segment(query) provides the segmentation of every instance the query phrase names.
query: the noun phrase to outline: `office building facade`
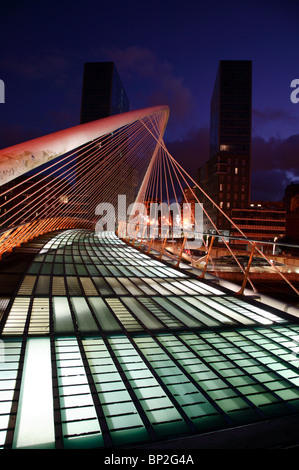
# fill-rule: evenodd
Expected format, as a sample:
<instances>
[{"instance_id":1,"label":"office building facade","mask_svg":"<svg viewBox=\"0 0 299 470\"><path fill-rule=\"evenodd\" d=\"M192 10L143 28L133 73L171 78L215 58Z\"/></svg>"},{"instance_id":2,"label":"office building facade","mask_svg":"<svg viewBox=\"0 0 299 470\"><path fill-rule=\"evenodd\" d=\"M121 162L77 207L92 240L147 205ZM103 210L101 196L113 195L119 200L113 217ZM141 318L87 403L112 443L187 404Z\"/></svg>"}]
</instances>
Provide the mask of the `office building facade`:
<instances>
[{"instance_id":1,"label":"office building facade","mask_svg":"<svg viewBox=\"0 0 299 470\"><path fill-rule=\"evenodd\" d=\"M272 252L273 246L269 244L278 240L285 236L286 230L286 212L283 208L283 204L278 202L264 201L256 201L250 203L250 208L240 209L232 209L231 217L233 221L249 239L268 242L268 244L262 245L264 252ZM242 244L240 237L240 233L233 226L231 230L231 236L237 238L232 242L236 245Z\"/></svg>"},{"instance_id":2,"label":"office building facade","mask_svg":"<svg viewBox=\"0 0 299 470\"><path fill-rule=\"evenodd\" d=\"M95 214L96 208L99 202L108 202L116 206L119 194L126 194L130 203L134 200L137 176L126 160L127 146L125 139L122 139L124 143L120 147L116 137L117 132L124 132L120 130L105 136L92 145L88 151L88 159L94 159L94 168L98 168L103 160L102 153L103 149L109 147L110 154L115 154L114 168L107 168L103 166L102 173L105 173L108 182L96 188L97 198L95 201L93 191L90 187L89 181L93 177L86 177L84 162L86 159L86 152L79 153L77 173L77 183L78 191L81 195L80 203L78 205L78 210L83 217L91 213ZM84 124L93 121L129 111L129 100L127 94L115 65L113 62L92 62L84 64L81 106L80 124ZM118 184L114 187L110 184L112 172L118 172ZM132 180L132 183L128 190L127 180ZM109 185L109 193L106 192Z\"/></svg>"},{"instance_id":3,"label":"office building facade","mask_svg":"<svg viewBox=\"0 0 299 470\"><path fill-rule=\"evenodd\" d=\"M215 226L221 230L229 230L230 224L225 214L230 217L232 208L239 208L243 209L249 206L250 196L251 141L252 93L252 61L225 61L220 61L211 100L210 117L210 158L198 173L198 180L201 187L219 207L221 211L216 208L209 199L199 194L212 220L205 218L205 228L209 231L215 231Z\"/></svg>"},{"instance_id":4,"label":"office building facade","mask_svg":"<svg viewBox=\"0 0 299 470\"><path fill-rule=\"evenodd\" d=\"M85 63L84 68L81 105L81 111L80 122L81 124L113 115L129 111L129 101L125 90L115 65L113 62L92 62L90 63Z\"/></svg>"}]
</instances>

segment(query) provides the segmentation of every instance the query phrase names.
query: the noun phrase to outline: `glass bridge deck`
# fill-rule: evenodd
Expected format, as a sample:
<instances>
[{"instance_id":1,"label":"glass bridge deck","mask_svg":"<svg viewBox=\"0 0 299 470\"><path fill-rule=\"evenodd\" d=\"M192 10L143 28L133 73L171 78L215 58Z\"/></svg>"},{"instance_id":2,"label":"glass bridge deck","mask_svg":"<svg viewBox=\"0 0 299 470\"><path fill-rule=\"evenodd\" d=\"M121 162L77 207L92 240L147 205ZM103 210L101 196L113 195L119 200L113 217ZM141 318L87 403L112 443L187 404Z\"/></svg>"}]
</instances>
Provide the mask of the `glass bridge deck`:
<instances>
[{"instance_id":1,"label":"glass bridge deck","mask_svg":"<svg viewBox=\"0 0 299 470\"><path fill-rule=\"evenodd\" d=\"M143 446L262 421L299 412L299 362L296 353L299 337L299 324L280 312L254 301L235 296L224 289L167 265L127 245L114 236L100 239L92 231L70 230L46 239L23 277L14 296L0 299L1 316L0 381L0 448L117 448Z\"/></svg>"}]
</instances>

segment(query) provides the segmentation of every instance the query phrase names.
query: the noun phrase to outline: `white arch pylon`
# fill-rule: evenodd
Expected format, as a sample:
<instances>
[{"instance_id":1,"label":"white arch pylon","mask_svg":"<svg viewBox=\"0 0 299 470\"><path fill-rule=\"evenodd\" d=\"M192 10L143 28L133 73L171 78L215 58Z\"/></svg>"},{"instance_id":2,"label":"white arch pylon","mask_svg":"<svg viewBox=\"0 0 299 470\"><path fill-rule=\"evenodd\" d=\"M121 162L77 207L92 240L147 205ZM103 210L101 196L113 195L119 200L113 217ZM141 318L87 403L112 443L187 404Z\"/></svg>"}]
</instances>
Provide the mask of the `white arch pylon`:
<instances>
[{"instance_id":1,"label":"white arch pylon","mask_svg":"<svg viewBox=\"0 0 299 470\"><path fill-rule=\"evenodd\" d=\"M87 123L79 125L47 135L22 143L0 150L0 186L26 173L31 170L87 143L99 137L103 136L135 121L141 120L147 116L151 116L158 114L162 114L160 134L164 134L169 115L169 107L165 105L145 108L111 116Z\"/></svg>"}]
</instances>

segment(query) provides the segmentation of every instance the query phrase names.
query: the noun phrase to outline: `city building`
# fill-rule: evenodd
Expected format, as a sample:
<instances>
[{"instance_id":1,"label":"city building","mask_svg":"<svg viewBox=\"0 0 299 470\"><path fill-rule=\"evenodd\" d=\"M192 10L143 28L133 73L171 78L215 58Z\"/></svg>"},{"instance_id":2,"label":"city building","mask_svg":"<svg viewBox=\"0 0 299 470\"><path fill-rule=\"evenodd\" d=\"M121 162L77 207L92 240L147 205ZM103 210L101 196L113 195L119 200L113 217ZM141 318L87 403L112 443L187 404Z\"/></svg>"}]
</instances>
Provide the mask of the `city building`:
<instances>
[{"instance_id":1,"label":"city building","mask_svg":"<svg viewBox=\"0 0 299 470\"><path fill-rule=\"evenodd\" d=\"M205 230L213 232L216 226L219 230L226 231L230 230L230 223L224 214L231 215L231 210L235 208L243 209L249 206L250 196L251 137L251 126L252 76L252 61L239 61L221 60L219 65L211 101L210 116L210 158L198 172L198 183L213 201L220 207L221 211L216 208L209 199L200 193L198 194L211 218L204 218Z\"/></svg>"},{"instance_id":2,"label":"city building","mask_svg":"<svg viewBox=\"0 0 299 470\"><path fill-rule=\"evenodd\" d=\"M286 187L285 192L285 194L283 200L286 212L292 212L298 210L299 187L299 183L292 182Z\"/></svg>"},{"instance_id":3,"label":"city building","mask_svg":"<svg viewBox=\"0 0 299 470\"><path fill-rule=\"evenodd\" d=\"M125 90L115 65L113 62L93 62L89 63L85 63L84 68L82 92L81 105L81 111L80 124L109 116L129 111L129 101Z\"/></svg>"},{"instance_id":4,"label":"city building","mask_svg":"<svg viewBox=\"0 0 299 470\"><path fill-rule=\"evenodd\" d=\"M127 147L126 140L122 137L123 146L120 148L117 140L115 137L117 132L124 132L123 130L119 130L104 137L95 144L90 146L88 152L84 151L78 155L77 178L77 182L78 192L85 193L78 206L78 211L83 217L90 213L95 214L97 204L100 202L111 203L116 207L118 194L126 194L128 206L135 200L135 191L138 180L138 175L126 159ZM129 111L129 100L115 65L113 62L91 62L84 65L81 105L80 123L83 124L117 114L123 113ZM103 169L107 176L107 184L103 184L96 188L97 198L95 201L94 195L95 189L90 183L92 176L86 174L86 168L84 163L87 159L93 159L95 167L101 165L102 157L104 150L109 147L110 154L115 153L115 160L113 168L107 168ZM116 173L118 174L118 184L112 188L111 183L111 175ZM128 186L128 179L132 184ZM109 192L106 191L109 185Z\"/></svg>"},{"instance_id":5,"label":"city building","mask_svg":"<svg viewBox=\"0 0 299 470\"><path fill-rule=\"evenodd\" d=\"M251 202L250 207L242 209L237 208L233 209L231 215L232 220L249 239L270 242L275 242L285 236L286 230L286 211L284 210L282 202L259 201L255 202ZM231 236L237 238L242 236L232 223L231 232ZM269 252L273 250L273 245L265 244L262 249ZM240 244L245 243L240 240L236 239L232 242L235 244Z\"/></svg>"},{"instance_id":6,"label":"city building","mask_svg":"<svg viewBox=\"0 0 299 470\"><path fill-rule=\"evenodd\" d=\"M299 244L299 183L293 182L287 186L285 191L284 200L283 200L286 212L286 242L294 244Z\"/></svg>"}]
</instances>

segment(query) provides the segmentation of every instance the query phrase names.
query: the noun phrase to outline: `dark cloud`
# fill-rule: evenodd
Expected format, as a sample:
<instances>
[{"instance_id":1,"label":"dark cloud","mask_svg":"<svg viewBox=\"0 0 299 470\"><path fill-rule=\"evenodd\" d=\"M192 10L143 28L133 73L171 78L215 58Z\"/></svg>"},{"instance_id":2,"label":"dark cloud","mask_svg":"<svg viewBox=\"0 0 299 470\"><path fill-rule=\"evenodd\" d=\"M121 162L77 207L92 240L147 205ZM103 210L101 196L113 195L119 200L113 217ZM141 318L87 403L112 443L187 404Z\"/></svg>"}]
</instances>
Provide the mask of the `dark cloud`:
<instances>
[{"instance_id":1,"label":"dark cloud","mask_svg":"<svg viewBox=\"0 0 299 470\"><path fill-rule=\"evenodd\" d=\"M286 187L290 182L299 178L299 134L285 139L272 138L268 140L261 137L253 137L252 142L252 153L251 194L252 200L282 200ZM167 147L172 156L176 159L194 179L196 175L196 170L206 162L209 157L209 128L201 128L189 132L182 139L167 143Z\"/></svg>"},{"instance_id":2,"label":"dark cloud","mask_svg":"<svg viewBox=\"0 0 299 470\"><path fill-rule=\"evenodd\" d=\"M196 170L206 162L209 156L209 128L200 128L196 129L190 130L182 139L166 143L169 152L194 179L196 176Z\"/></svg>"},{"instance_id":3,"label":"dark cloud","mask_svg":"<svg viewBox=\"0 0 299 470\"><path fill-rule=\"evenodd\" d=\"M299 177L299 167L298 163L299 159L299 134L288 137L287 139L281 139L272 137L271 139L267 140L261 137L253 137L252 142L252 170L268 170L272 169L288 171L298 175Z\"/></svg>"},{"instance_id":4,"label":"dark cloud","mask_svg":"<svg viewBox=\"0 0 299 470\"><path fill-rule=\"evenodd\" d=\"M183 78L175 73L172 66L169 62L161 60L154 52L147 48L137 46L133 46L122 49L116 47L106 48L102 48L102 52L113 61L117 64L117 68L126 86L133 109L135 108L167 104L170 108L170 116L167 128L167 134L171 140L186 131L186 126L185 122L190 122L195 111L195 100L191 91L184 82ZM130 83L137 83L132 79L137 77L141 78L142 88L130 88Z\"/></svg>"},{"instance_id":5,"label":"dark cloud","mask_svg":"<svg viewBox=\"0 0 299 470\"><path fill-rule=\"evenodd\" d=\"M262 136L265 138L270 139L274 137L277 139L285 139L289 136L298 132L299 126L299 116L293 113L298 109L289 103L289 105L289 109L267 107L263 110L253 109L252 114L252 134L254 137L258 136Z\"/></svg>"},{"instance_id":6,"label":"dark cloud","mask_svg":"<svg viewBox=\"0 0 299 470\"><path fill-rule=\"evenodd\" d=\"M58 130L62 130L76 125L79 124L78 121L79 116L80 115L76 116L67 109L62 109L58 111L56 110L52 110L47 113L46 114L54 128L57 128Z\"/></svg>"},{"instance_id":7,"label":"dark cloud","mask_svg":"<svg viewBox=\"0 0 299 470\"><path fill-rule=\"evenodd\" d=\"M269 168L268 170L252 171L251 176L251 200L278 201L282 200L285 192L286 186L292 182L294 175L288 171L276 169Z\"/></svg>"},{"instance_id":8,"label":"dark cloud","mask_svg":"<svg viewBox=\"0 0 299 470\"><path fill-rule=\"evenodd\" d=\"M282 200L286 186L295 180L299 179L299 133L286 139L274 138L267 140L261 137L254 137L252 140L252 163L251 186L252 190L251 197L254 200Z\"/></svg>"},{"instance_id":9,"label":"dark cloud","mask_svg":"<svg viewBox=\"0 0 299 470\"><path fill-rule=\"evenodd\" d=\"M34 80L39 80L43 79L56 81L57 85L63 84L64 85L68 75L71 64L70 60L60 53L52 51L43 51L42 53L28 54L21 56L13 55L15 56L4 56L0 62L2 70L10 71L25 79Z\"/></svg>"},{"instance_id":10,"label":"dark cloud","mask_svg":"<svg viewBox=\"0 0 299 470\"><path fill-rule=\"evenodd\" d=\"M12 146L41 136L41 131L37 129L29 128L25 128L27 127L19 125L1 125L0 142L0 149Z\"/></svg>"},{"instance_id":11,"label":"dark cloud","mask_svg":"<svg viewBox=\"0 0 299 470\"><path fill-rule=\"evenodd\" d=\"M289 111L284 109L267 107L267 108L263 110L253 109L252 114L253 119L254 129L263 124L267 124L274 121L284 121L291 125L298 124L299 120L298 116L291 115Z\"/></svg>"}]
</instances>

